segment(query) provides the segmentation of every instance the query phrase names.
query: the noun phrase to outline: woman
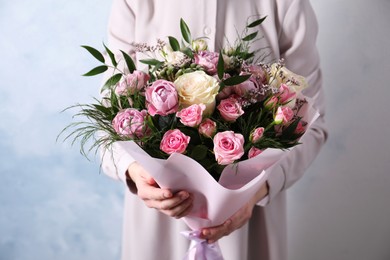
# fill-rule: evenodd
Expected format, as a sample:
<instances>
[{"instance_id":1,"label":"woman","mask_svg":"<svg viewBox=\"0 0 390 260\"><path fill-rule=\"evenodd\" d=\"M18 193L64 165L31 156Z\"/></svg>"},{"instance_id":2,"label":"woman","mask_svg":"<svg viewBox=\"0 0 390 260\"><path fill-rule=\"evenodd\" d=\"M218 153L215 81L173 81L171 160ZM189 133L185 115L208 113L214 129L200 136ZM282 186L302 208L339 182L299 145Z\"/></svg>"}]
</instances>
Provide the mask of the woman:
<instances>
[{"instance_id":1,"label":"woman","mask_svg":"<svg viewBox=\"0 0 390 260\"><path fill-rule=\"evenodd\" d=\"M193 0L114 0L109 26L109 45L112 50L123 50L134 54L131 42L155 44L157 38L165 39L168 34L180 39L179 21L182 17L189 26L193 36L208 36L208 45L211 50L220 48L227 40L234 41L245 26L247 17L254 15L267 16L266 20L259 28L262 39L253 44L252 49L267 48L266 62L274 61L284 57L287 68L307 78L310 87L303 93L313 98L316 107L321 115L303 137L302 144L294 148L283 161L280 167L274 169L270 174L266 184L259 188L258 193L241 209L220 226L202 229L202 236L210 242L218 240L226 260L258 259L263 260L287 260L286 211L286 189L298 180L316 156L326 139L326 131L324 127L324 101L321 86L321 74L316 46L317 26L316 19L309 0ZM181 191L175 194L168 190L158 188L151 177L126 152L114 146L114 155L103 157L103 169L109 175L126 183L128 187L125 200L125 208L122 259L143 259L148 260L163 259L180 259L185 255L189 242L179 234L186 228L182 221L175 219L185 216L192 207L192 196L186 191Z\"/></svg>"}]
</instances>

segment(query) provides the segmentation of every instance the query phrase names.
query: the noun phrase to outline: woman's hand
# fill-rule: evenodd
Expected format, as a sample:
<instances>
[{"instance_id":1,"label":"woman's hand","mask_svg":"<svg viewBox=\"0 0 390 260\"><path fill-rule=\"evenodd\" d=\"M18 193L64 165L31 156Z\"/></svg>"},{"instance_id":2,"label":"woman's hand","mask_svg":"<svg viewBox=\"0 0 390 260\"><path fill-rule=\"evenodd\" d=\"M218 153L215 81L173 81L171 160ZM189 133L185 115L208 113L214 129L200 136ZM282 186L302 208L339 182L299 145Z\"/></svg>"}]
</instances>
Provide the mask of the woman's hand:
<instances>
[{"instance_id":1,"label":"woman's hand","mask_svg":"<svg viewBox=\"0 0 390 260\"><path fill-rule=\"evenodd\" d=\"M268 193L268 184L264 183L255 195L247 203L228 219L222 224L218 226L205 228L202 229L201 238L206 239L210 244L215 242L224 236L227 236L235 230L240 228L251 218L253 209L257 202L264 198Z\"/></svg>"},{"instance_id":2,"label":"woman's hand","mask_svg":"<svg viewBox=\"0 0 390 260\"><path fill-rule=\"evenodd\" d=\"M172 217L179 218L186 216L190 211L193 205L193 196L186 191L180 191L174 194L168 189L163 189L159 187L155 181L143 167L136 162L135 162L130 165L128 169L128 173L130 178L135 184L137 188L137 195L144 201L145 205L150 208L154 208L167 215Z\"/></svg>"}]
</instances>

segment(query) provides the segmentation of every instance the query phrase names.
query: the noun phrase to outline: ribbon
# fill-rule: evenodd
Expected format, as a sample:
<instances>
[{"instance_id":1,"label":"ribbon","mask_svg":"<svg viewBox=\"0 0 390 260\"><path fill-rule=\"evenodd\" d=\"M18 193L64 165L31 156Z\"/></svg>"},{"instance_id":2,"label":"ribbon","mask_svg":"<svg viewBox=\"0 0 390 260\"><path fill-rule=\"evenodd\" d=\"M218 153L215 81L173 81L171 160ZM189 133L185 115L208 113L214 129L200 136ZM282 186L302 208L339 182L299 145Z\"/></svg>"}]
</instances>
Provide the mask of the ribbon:
<instances>
[{"instance_id":1,"label":"ribbon","mask_svg":"<svg viewBox=\"0 0 390 260\"><path fill-rule=\"evenodd\" d=\"M184 231L180 233L185 236L187 239L191 240L191 243L186 255L183 259L184 260L224 260L218 242L216 242L211 244L207 243L207 240L200 238L200 231Z\"/></svg>"}]
</instances>

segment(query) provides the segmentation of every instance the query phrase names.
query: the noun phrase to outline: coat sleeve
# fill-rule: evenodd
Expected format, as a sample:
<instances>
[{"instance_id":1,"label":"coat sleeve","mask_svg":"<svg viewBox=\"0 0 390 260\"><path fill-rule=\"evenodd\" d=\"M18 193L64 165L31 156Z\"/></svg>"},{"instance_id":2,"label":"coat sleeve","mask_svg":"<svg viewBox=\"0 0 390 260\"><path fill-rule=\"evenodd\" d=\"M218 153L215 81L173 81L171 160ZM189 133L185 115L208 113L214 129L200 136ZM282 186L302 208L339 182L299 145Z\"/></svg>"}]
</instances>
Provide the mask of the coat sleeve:
<instances>
[{"instance_id":1,"label":"coat sleeve","mask_svg":"<svg viewBox=\"0 0 390 260\"><path fill-rule=\"evenodd\" d=\"M281 22L281 27L279 31L279 39L280 57L284 59L287 68L295 73L305 76L310 86L302 92L313 99L315 108L319 111L320 116L307 131L301 140L301 144L297 146L283 159L281 164L273 169L270 173L268 181L269 189L269 195L257 204L263 206L271 202L275 196L292 185L301 178L305 171L316 157L327 138L327 132L324 119L325 111L324 94L322 88L322 78L319 57L316 45L316 41L318 30L318 24L313 10L310 4L309 0L293 0Z\"/></svg>"},{"instance_id":2,"label":"coat sleeve","mask_svg":"<svg viewBox=\"0 0 390 260\"><path fill-rule=\"evenodd\" d=\"M135 54L131 47L131 43L134 39L135 19L134 12L125 0L114 0L112 7L108 25L108 45L111 50L116 53L121 50L131 55ZM126 172L129 166L134 160L121 146L114 143L111 147L111 149L107 149L101 148L100 152L101 158L101 164L103 172L114 179L120 180L126 183ZM105 79L109 77L112 71L108 71L105 75ZM130 187L132 191L134 187Z\"/></svg>"}]
</instances>

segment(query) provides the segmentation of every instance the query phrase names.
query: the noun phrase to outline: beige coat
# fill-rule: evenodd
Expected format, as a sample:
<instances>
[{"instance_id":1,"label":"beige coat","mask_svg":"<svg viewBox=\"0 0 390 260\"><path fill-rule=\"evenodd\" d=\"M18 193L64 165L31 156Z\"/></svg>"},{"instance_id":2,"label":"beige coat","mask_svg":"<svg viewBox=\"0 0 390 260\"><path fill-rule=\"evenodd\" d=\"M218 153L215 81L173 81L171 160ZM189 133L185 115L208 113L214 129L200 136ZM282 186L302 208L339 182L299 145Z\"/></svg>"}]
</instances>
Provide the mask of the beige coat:
<instances>
[{"instance_id":1,"label":"beige coat","mask_svg":"<svg viewBox=\"0 0 390 260\"><path fill-rule=\"evenodd\" d=\"M268 16L259 33L264 36L253 48L265 48L266 61L273 61L284 57L287 68L308 78L310 86L304 93L313 97L321 115L304 137L301 145L297 146L283 162L281 166L272 172L268 180L270 189L268 196L255 207L252 218L247 225L219 242L226 260L287 260L286 209L286 189L298 180L316 156L326 139L326 131L324 127L324 99L321 87L322 81L318 55L316 47L317 23L309 0L114 0L109 26L109 47L114 50L120 49L131 52L131 42L155 43L157 38L163 39L170 35L180 38L179 19L183 18L189 26L193 36L207 36L210 49L220 48L227 40L233 41L245 25L247 17L254 15ZM174 260L183 258L188 247L188 241L178 233L186 228L182 221L170 218L146 207L139 198L126 189L124 224L123 232L122 259L143 260ZM109 156L104 156L102 165L105 173L126 183L124 175L127 168L133 159L123 151L116 149L112 160Z\"/></svg>"}]
</instances>

